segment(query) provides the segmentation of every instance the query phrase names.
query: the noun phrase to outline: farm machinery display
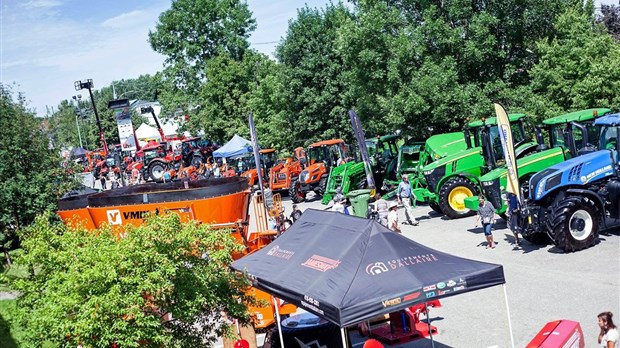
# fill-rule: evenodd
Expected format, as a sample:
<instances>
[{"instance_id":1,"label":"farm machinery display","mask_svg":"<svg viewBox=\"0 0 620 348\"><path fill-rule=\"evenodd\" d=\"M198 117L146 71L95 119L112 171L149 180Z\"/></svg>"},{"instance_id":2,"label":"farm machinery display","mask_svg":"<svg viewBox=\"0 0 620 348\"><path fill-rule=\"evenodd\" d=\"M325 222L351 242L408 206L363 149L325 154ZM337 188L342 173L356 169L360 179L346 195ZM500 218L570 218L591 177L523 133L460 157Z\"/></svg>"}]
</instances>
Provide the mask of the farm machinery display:
<instances>
[{"instance_id":1,"label":"farm machinery display","mask_svg":"<svg viewBox=\"0 0 620 348\"><path fill-rule=\"evenodd\" d=\"M617 141L620 137L620 114L616 113L600 117L594 121L595 126L599 127L598 150L554 165L532 176L528 183L529 195L518 215L520 231L525 239L532 240L541 240L535 234L546 234L557 247L564 251L571 252L578 251L592 246L598 242L599 229L609 227L607 218L620 219L620 176L618 170L619 158Z\"/></svg>"},{"instance_id":2,"label":"farm machinery display","mask_svg":"<svg viewBox=\"0 0 620 348\"><path fill-rule=\"evenodd\" d=\"M468 149L440 159L426 166L422 169L427 184L426 188L414 189L414 194L419 200L427 202L434 209L439 208L448 218L459 218L475 214L475 212L466 207L464 203L465 198L479 195L481 191L479 177L492 170L503 161L503 154L496 119L496 117L471 122L464 132L464 138L468 145ZM523 120L526 116L522 114L513 114L508 116L513 127L513 138L515 143L516 157L520 158L536 150L536 143L530 141L525 132ZM495 160L489 163L485 160L483 148L486 148ZM471 133L472 132L475 146L471 146Z\"/></svg>"},{"instance_id":3,"label":"farm machinery display","mask_svg":"<svg viewBox=\"0 0 620 348\"><path fill-rule=\"evenodd\" d=\"M240 170L240 176L247 178L250 186L258 185L258 170L253 155L250 155L237 159L237 163L243 163ZM269 182L270 169L278 162L276 149L270 148L268 149L263 149L259 150L261 172L263 181L265 183Z\"/></svg>"},{"instance_id":4,"label":"farm machinery display","mask_svg":"<svg viewBox=\"0 0 620 348\"><path fill-rule=\"evenodd\" d=\"M323 196L326 189L329 173L332 167L336 167L339 161L345 161L348 157L348 150L345 142L341 139L332 139L311 144L307 150L307 165L300 173L298 177L293 177L291 183L289 190L289 195L294 203L299 203L304 201L308 192L313 191L319 196Z\"/></svg>"},{"instance_id":5,"label":"farm machinery display","mask_svg":"<svg viewBox=\"0 0 620 348\"><path fill-rule=\"evenodd\" d=\"M527 195L528 182L533 175L551 166L580 155L595 150L598 138L597 129L593 124L596 117L610 113L611 109L597 108L577 111L544 120L541 126L536 127L537 151L517 160L517 171L523 192ZM482 176L480 180L485 197L496 207L496 212L501 215L506 213L506 207L502 196L501 187L507 187L507 170L505 164L495 163L495 169ZM465 207L476 211L478 207L478 197L470 197L465 199ZM484 155L487 163L497 162L492 156L492 152L485 148ZM548 146L544 143L546 137L549 141ZM534 239L529 242L536 242Z\"/></svg>"},{"instance_id":6,"label":"farm machinery display","mask_svg":"<svg viewBox=\"0 0 620 348\"><path fill-rule=\"evenodd\" d=\"M376 186L380 188L385 180L394 180L396 175L396 163L398 151L397 141L401 138L400 135L386 135L365 139L365 143L368 150L371 167ZM322 200L322 204L328 204L332 199L338 187L342 189L342 194L346 195L350 191L367 187L366 175L363 161L349 161L331 169L328 179L326 190Z\"/></svg>"},{"instance_id":7,"label":"farm machinery display","mask_svg":"<svg viewBox=\"0 0 620 348\"><path fill-rule=\"evenodd\" d=\"M299 147L294 150L294 157L288 157L277 162L269 171L269 187L273 192L280 191L287 191L290 189L293 178L297 178L303 169L304 168L302 162L305 163L306 159L305 151L303 147Z\"/></svg>"}]
</instances>

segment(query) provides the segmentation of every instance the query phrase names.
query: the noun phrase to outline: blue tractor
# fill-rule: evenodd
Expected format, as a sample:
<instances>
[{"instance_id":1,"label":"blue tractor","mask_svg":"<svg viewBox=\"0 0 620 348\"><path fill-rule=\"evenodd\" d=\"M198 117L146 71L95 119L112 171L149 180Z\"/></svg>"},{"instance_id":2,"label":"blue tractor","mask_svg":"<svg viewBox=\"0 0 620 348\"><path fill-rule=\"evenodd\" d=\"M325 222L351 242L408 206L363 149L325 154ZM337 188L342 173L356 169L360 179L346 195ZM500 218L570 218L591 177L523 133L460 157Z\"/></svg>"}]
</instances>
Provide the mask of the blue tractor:
<instances>
[{"instance_id":1,"label":"blue tractor","mask_svg":"<svg viewBox=\"0 0 620 348\"><path fill-rule=\"evenodd\" d=\"M620 172L617 141L620 137L620 112L601 117L593 123L599 127L598 147L594 147L592 152L563 162L548 168L532 176L529 182L529 196L518 217L524 239L540 245L550 239L557 247L567 252L579 251L598 243L599 229L610 227L608 219L620 219Z\"/></svg>"}]
</instances>

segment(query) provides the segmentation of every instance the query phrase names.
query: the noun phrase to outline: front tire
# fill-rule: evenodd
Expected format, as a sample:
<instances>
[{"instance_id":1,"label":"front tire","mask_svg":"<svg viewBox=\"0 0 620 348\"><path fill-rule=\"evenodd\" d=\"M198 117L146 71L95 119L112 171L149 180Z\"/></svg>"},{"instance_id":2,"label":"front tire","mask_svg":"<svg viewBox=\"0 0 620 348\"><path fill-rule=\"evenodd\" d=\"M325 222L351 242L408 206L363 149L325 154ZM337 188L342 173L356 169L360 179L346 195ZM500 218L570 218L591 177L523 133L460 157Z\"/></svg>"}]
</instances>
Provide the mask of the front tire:
<instances>
[{"instance_id":1,"label":"front tire","mask_svg":"<svg viewBox=\"0 0 620 348\"><path fill-rule=\"evenodd\" d=\"M550 216L551 226L550 234L555 245L567 252L572 252L585 249L596 244L599 236L599 227L600 219L597 207L591 199L584 197L569 196L553 205Z\"/></svg>"},{"instance_id":2,"label":"front tire","mask_svg":"<svg viewBox=\"0 0 620 348\"><path fill-rule=\"evenodd\" d=\"M436 212L440 214L443 214L443 212L440 207L439 204L433 201L429 201L428 204L431 209Z\"/></svg>"},{"instance_id":3,"label":"front tire","mask_svg":"<svg viewBox=\"0 0 620 348\"><path fill-rule=\"evenodd\" d=\"M294 203L300 203L304 201L306 196L305 192L301 191L301 183L297 180L293 180L291 183L289 190L289 195Z\"/></svg>"},{"instance_id":4,"label":"front tire","mask_svg":"<svg viewBox=\"0 0 620 348\"><path fill-rule=\"evenodd\" d=\"M479 195L479 189L468 179L461 177L454 177L446 182L441 188L439 192L439 206L444 214L450 218L453 219L461 218L474 215L475 212L465 207L464 199L470 197Z\"/></svg>"},{"instance_id":5,"label":"front tire","mask_svg":"<svg viewBox=\"0 0 620 348\"><path fill-rule=\"evenodd\" d=\"M166 170L167 170L167 164L161 161L152 161L149 165L147 169L148 176L150 177L153 182L157 182L162 181L163 175Z\"/></svg>"},{"instance_id":6,"label":"front tire","mask_svg":"<svg viewBox=\"0 0 620 348\"><path fill-rule=\"evenodd\" d=\"M327 183L327 178L321 178L315 190L314 191L317 195L321 197L325 194Z\"/></svg>"}]
</instances>

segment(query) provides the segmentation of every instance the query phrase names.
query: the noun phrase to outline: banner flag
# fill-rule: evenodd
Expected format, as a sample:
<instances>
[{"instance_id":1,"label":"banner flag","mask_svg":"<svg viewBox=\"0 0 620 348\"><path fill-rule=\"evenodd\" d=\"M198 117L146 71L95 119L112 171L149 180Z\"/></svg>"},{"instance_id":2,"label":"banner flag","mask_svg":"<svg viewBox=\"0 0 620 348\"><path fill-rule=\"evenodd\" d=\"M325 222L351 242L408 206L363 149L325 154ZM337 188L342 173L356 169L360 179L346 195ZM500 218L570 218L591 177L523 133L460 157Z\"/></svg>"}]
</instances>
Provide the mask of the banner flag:
<instances>
[{"instance_id":1,"label":"banner flag","mask_svg":"<svg viewBox=\"0 0 620 348\"><path fill-rule=\"evenodd\" d=\"M507 184L506 191L511 192L516 195L519 202L522 202L521 195L519 187L517 165L515 156L513 139L509 119L505 109L500 104L494 103L495 108L499 133L502 146L506 163L507 173Z\"/></svg>"},{"instance_id":2,"label":"banner flag","mask_svg":"<svg viewBox=\"0 0 620 348\"><path fill-rule=\"evenodd\" d=\"M252 113L249 113L249 126L250 132L253 151L255 161L259 186L261 193L264 198L264 192L262 178L262 164L260 160L260 152L259 154L260 149L258 143L257 135L255 125L253 119Z\"/></svg>"},{"instance_id":3,"label":"banner flag","mask_svg":"<svg viewBox=\"0 0 620 348\"><path fill-rule=\"evenodd\" d=\"M354 134L356 138L364 166L366 174L366 178L369 189L375 191L375 184L369 157L368 151L366 146L364 133L361 124L361 122L358 116L353 110L349 110L350 119L353 129Z\"/></svg>"},{"instance_id":4,"label":"banner flag","mask_svg":"<svg viewBox=\"0 0 620 348\"><path fill-rule=\"evenodd\" d=\"M118 129L120 142L122 151L133 151L137 150L136 141L134 134L134 130L131 118L131 112L127 106L122 108L117 108L113 109Z\"/></svg>"}]
</instances>

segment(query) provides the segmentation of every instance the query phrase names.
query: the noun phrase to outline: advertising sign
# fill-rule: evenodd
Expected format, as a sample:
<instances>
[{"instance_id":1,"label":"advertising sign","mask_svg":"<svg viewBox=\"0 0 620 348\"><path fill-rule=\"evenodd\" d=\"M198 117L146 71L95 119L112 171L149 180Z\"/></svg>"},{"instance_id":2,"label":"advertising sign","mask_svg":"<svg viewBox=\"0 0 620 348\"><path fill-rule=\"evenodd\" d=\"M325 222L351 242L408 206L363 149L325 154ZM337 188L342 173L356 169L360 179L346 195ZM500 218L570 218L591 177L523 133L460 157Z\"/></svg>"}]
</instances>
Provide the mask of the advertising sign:
<instances>
[{"instance_id":1,"label":"advertising sign","mask_svg":"<svg viewBox=\"0 0 620 348\"><path fill-rule=\"evenodd\" d=\"M122 151L134 151L137 149L135 140L134 131L133 125L131 119L131 110L127 107L113 109L114 115L116 119Z\"/></svg>"}]
</instances>

